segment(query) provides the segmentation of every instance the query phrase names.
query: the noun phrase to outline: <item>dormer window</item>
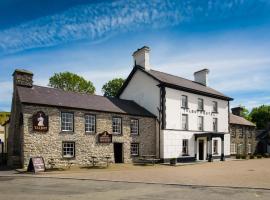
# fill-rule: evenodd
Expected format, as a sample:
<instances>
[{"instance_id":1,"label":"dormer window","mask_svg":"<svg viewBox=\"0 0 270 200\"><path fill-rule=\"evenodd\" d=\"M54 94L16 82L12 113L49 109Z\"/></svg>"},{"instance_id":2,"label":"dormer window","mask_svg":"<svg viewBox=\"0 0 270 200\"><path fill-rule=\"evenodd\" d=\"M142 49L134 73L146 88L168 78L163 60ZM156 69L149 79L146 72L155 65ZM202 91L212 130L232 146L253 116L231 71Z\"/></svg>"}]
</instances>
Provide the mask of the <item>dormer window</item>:
<instances>
[{"instance_id":1,"label":"dormer window","mask_svg":"<svg viewBox=\"0 0 270 200\"><path fill-rule=\"evenodd\" d=\"M186 95L182 95L182 108L188 108L188 97Z\"/></svg>"},{"instance_id":2,"label":"dormer window","mask_svg":"<svg viewBox=\"0 0 270 200\"><path fill-rule=\"evenodd\" d=\"M204 104L203 99L199 98L198 99L198 110L204 110Z\"/></svg>"}]
</instances>

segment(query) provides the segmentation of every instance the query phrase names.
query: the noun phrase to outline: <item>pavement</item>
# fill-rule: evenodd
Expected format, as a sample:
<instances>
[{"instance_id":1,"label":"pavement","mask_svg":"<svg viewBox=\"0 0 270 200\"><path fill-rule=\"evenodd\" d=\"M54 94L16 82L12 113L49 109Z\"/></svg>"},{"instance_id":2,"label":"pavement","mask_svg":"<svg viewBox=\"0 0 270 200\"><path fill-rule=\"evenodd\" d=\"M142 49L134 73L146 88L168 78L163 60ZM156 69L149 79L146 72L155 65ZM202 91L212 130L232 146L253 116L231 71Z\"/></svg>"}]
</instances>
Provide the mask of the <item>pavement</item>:
<instances>
[{"instance_id":1,"label":"pavement","mask_svg":"<svg viewBox=\"0 0 270 200\"><path fill-rule=\"evenodd\" d=\"M69 170L59 171L51 171L37 174L19 173L15 171L0 171L0 199L16 199L25 195L27 199L35 199L40 193L43 196L38 199L68 199L76 196L77 199L83 199L90 196L96 199L131 199L173 199L177 198L186 199L200 199L204 197L207 199L263 199L270 199L270 159L256 159L252 160L243 160L207 163L207 162L194 165L168 166L164 165L146 166L137 166L124 164L114 165L107 169L73 168Z\"/></svg>"}]
</instances>

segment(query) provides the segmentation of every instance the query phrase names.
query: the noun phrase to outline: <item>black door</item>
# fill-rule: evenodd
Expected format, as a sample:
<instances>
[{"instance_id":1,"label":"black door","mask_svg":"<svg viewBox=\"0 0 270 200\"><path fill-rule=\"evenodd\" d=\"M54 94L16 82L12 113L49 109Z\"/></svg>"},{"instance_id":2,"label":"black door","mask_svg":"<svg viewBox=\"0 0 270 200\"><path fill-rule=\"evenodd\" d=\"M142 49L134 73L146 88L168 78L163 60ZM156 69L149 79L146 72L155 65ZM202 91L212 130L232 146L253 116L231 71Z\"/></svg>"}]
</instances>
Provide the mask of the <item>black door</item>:
<instances>
[{"instance_id":1,"label":"black door","mask_svg":"<svg viewBox=\"0 0 270 200\"><path fill-rule=\"evenodd\" d=\"M204 160L204 141L203 140L199 140L199 160Z\"/></svg>"},{"instance_id":2,"label":"black door","mask_svg":"<svg viewBox=\"0 0 270 200\"><path fill-rule=\"evenodd\" d=\"M122 146L123 146L122 143L114 143L114 155L115 163L123 163L123 153L122 149L123 151Z\"/></svg>"}]
</instances>

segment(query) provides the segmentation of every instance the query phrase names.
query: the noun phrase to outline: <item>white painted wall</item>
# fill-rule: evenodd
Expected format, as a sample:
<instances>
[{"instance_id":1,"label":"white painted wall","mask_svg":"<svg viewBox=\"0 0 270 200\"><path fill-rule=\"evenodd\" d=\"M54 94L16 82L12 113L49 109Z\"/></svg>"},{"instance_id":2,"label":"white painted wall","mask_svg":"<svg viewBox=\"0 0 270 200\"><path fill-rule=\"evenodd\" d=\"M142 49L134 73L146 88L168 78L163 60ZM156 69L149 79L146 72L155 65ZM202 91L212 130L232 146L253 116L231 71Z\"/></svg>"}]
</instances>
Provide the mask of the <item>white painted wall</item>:
<instances>
[{"instance_id":1,"label":"white painted wall","mask_svg":"<svg viewBox=\"0 0 270 200\"><path fill-rule=\"evenodd\" d=\"M158 117L158 112L157 107L159 107L160 101L160 90L158 86L158 81L155 80L146 74L138 70L137 70L127 86L123 92L120 97L122 99L132 100L139 104L141 106L145 108L152 113Z\"/></svg>"},{"instance_id":2,"label":"white painted wall","mask_svg":"<svg viewBox=\"0 0 270 200\"><path fill-rule=\"evenodd\" d=\"M228 132L228 103L227 101L190 93L169 88L166 88L166 129L175 129L182 130L182 114L188 114L189 130L198 131L198 116L204 116L204 131L213 131L213 117L218 118L218 132ZM211 115L201 114L200 112L192 113L186 111L185 109L181 108L181 96L185 94L188 98L188 108L197 112L198 98L202 98L204 101L204 111L212 113L212 102L217 100L218 104L218 113Z\"/></svg>"}]
</instances>

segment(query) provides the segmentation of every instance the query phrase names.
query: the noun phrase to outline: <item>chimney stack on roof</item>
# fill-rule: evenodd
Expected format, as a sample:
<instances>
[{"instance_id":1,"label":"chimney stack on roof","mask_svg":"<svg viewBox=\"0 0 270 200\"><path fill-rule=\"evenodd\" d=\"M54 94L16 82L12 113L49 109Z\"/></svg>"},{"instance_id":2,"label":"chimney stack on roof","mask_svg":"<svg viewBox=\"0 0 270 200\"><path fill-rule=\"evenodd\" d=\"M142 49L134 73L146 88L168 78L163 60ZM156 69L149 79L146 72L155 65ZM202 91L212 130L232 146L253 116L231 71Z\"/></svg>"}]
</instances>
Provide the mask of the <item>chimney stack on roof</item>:
<instances>
[{"instance_id":1,"label":"chimney stack on roof","mask_svg":"<svg viewBox=\"0 0 270 200\"><path fill-rule=\"evenodd\" d=\"M196 72L194 72L194 81L205 86L209 85L208 84L208 75L210 71L208 70L210 69L205 69L207 68L200 70Z\"/></svg>"},{"instance_id":2,"label":"chimney stack on roof","mask_svg":"<svg viewBox=\"0 0 270 200\"><path fill-rule=\"evenodd\" d=\"M231 109L233 114L238 116L242 117L242 111L244 110L243 107L239 106L237 107L235 107Z\"/></svg>"},{"instance_id":3,"label":"chimney stack on roof","mask_svg":"<svg viewBox=\"0 0 270 200\"><path fill-rule=\"evenodd\" d=\"M30 71L22 69L16 69L13 74L13 78L14 86L18 86L31 87L33 86L33 73Z\"/></svg>"},{"instance_id":4,"label":"chimney stack on roof","mask_svg":"<svg viewBox=\"0 0 270 200\"><path fill-rule=\"evenodd\" d=\"M150 60L149 56L150 48L146 46L141 47L143 48L138 49L134 52L132 56L133 56L134 60L135 66L140 66L144 68L144 70L149 71L150 69Z\"/></svg>"}]
</instances>

